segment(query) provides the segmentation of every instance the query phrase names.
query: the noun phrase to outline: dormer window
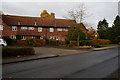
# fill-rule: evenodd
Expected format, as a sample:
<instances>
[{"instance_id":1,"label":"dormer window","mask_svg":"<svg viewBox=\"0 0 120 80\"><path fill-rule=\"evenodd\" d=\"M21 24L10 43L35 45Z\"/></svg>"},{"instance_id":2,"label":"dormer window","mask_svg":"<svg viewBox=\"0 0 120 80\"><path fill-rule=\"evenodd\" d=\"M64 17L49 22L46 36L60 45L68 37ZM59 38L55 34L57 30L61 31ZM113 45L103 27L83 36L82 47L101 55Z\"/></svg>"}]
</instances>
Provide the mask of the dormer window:
<instances>
[{"instance_id":1,"label":"dormer window","mask_svg":"<svg viewBox=\"0 0 120 80\"><path fill-rule=\"evenodd\" d=\"M17 26L12 26L12 31L17 31Z\"/></svg>"}]
</instances>

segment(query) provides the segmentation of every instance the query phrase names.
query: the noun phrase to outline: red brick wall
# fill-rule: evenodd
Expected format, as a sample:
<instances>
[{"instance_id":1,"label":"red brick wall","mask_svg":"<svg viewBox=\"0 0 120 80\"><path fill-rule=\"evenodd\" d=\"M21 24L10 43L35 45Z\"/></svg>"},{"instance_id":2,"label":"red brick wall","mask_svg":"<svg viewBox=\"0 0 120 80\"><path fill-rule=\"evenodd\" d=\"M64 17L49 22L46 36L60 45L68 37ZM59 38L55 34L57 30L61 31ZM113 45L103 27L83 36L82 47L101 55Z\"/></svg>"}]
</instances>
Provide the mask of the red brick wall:
<instances>
[{"instance_id":1,"label":"red brick wall","mask_svg":"<svg viewBox=\"0 0 120 80\"><path fill-rule=\"evenodd\" d=\"M4 27L3 27L3 31L0 31L0 32L2 32L2 35L7 35L7 36L11 37L12 35L26 35L29 36L30 38L32 38L32 36L44 36L46 38L47 37L49 39L49 36L54 36L54 37L58 37L59 39L62 40L62 38L65 38L67 36L67 32L66 31L57 31L57 28L54 28L54 32L50 32L50 28L42 28L42 32L38 32L38 27L34 27L34 30L23 30L21 29L21 26L17 26L17 31L12 31L12 27L7 25L6 23L2 22L2 24ZM84 26L80 26L80 29L83 30L83 32L85 32L87 37L87 31ZM47 29L47 30L46 30ZM47 32L46 32L47 31Z\"/></svg>"}]
</instances>

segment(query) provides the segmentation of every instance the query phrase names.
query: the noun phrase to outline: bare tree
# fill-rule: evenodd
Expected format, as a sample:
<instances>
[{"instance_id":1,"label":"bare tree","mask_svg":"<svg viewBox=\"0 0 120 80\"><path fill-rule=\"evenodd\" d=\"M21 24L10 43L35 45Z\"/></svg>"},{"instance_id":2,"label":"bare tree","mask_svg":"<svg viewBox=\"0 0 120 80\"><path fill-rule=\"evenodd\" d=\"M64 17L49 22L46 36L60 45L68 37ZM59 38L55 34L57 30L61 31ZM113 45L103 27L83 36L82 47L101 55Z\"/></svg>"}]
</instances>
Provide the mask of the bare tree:
<instances>
[{"instance_id":1,"label":"bare tree","mask_svg":"<svg viewBox=\"0 0 120 80\"><path fill-rule=\"evenodd\" d=\"M80 3L80 4L72 9L67 11L67 16L64 18L72 19L76 21L76 23L83 23L84 18L85 20L86 14L86 8L84 3ZM79 42L80 40L79 36L80 34L78 32L77 45L78 46L79 46Z\"/></svg>"},{"instance_id":2,"label":"bare tree","mask_svg":"<svg viewBox=\"0 0 120 80\"><path fill-rule=\"evenodd\" d=\"M67 11L67 16L64 17L67 18L75 20L77 23L82 23L86 16L86 8L84 3L80 3L80 4L72 9Z\"/></svg>"}]
</instances>

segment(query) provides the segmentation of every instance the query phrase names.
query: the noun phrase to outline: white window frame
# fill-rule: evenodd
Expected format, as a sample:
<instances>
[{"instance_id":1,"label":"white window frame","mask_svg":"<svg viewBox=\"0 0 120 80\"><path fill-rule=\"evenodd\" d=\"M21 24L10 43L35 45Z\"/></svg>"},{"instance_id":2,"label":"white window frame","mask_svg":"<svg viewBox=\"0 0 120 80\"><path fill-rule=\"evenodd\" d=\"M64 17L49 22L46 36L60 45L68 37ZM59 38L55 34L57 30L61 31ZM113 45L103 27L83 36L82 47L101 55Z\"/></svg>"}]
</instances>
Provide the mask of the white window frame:
<instances>
[{"instance_id":1,"label":"white window frame","mask_svg":"<svg viewBox=\"0 0 120 80\"><path fill-rule=\"evenodd\" d=\"M23 41L25 38L26 40L26 36L22 36Z\"/></svg>"},{"instance_id":2,"label":"white window frame","mask_svg":"<svg viewBox=\"0 0 120 80\"><path fill-rule=\"evenodd\" d=\"M0 30L3 30L3 25L0 25Z\"/></svg>"},{"instance_id":3,"label":"white window frame","mask_svg":"<svg viewBox=\"0 0 120 80\"><path fill-rule=\"evenodd\" d=\"M63 31L68 31L68 29L66 28L64 28Z\"/></svg>"},{"instance_id":4,"label":"white window frame","mask_svg":"<svg viewBox=\"0 0 120 80\"><path fill-rule=\"evenodd\" d=\"M50 39L54 40L56 38L53 36L49 36L49 40Z\"/></svg>"},{"instance_id":5,"label":"white window frame","mask_svg":"<svg viewBox=\"0 0 120 80\"><path fill-rule=\"evenodd\" d=\"M42 27L38 27L38 32L42 32Z\"/></svg>"},{"instance_id":6,"label":"white window frame","mask_svg":"<svg viewBox=\"0 0 120 80\"><path fill-rule=\"evenodd\" d=\"M16 39L16 35L12 35L11 37L12 39Z\"/></svg>"},{"instance_id":7,"label":"white window frame","mask_svg":"<svg viewBox=\"0 0 120 80\"><path fill-rule=\"evenodd\" d=\"M25 26L21 26L22 31L23 30L27 30L28 28Z\"/></svg>"},{"instance_id":8,"label":"white window frame","mask_svg":"<svg viewBox=\"0 0 120 80\"><path fill-rule=\"evenodd\" d=\"M50 32L54 32L54 28L50 28Z\"/></svg>"},{"instance_id":9,"label":"white window frame","mask_svg":"<svg viewBox=\"0 0 120 80\"><path fill-rule=\"evenodd\" d=\"M12 31L17 31L17 26L12 26Z\"/></svg>"},{"instance_id":10,"label":"white window frame","mask_svg":"<svg viewBox=\"0 0 120 80\"><path fill-rule=\"evenodd\" d=\"M59 40L57 36L56 35L56 40Z\"/></svg>"},{"instance_id":11,"label":"white window frame","mask_svg":"<svg viewBox=\"0 0 120 80\"><path fill-rule=\"evenodd\" d=\"M40 36L40 39L43 39L43 36Z\"/></svg>"},{"instance_id":12,"label":"white window frame","mask_svg":"<svg viewBox=\"0 0 120 80\"><path fill-rule=\"evenodd\" d=\"M29 30L34 30L34 27L28 27Z\"/></svg>"},{"instance_id":13,"label":"white window frame","mask_svg":"<svg viewBox=\"0 0 120 80\"><path fill-rule=\"evenodd\" d=\"M62 28L57 28L57 31L63 31Z\"/></svg>"}]
</instances>

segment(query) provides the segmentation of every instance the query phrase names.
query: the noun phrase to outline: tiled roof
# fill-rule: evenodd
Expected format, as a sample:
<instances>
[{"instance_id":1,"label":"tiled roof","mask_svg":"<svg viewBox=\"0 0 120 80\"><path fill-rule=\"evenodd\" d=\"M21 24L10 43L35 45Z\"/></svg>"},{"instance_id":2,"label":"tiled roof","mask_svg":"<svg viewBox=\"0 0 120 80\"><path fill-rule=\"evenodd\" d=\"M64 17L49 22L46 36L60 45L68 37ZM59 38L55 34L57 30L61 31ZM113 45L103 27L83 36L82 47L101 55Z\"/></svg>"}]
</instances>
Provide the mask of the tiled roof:
<instances>
[{"instance_id":1,"label":"tiled roof","mask_svg":"<svg viewBox=\"0 0 120 80\"><path fill-rule=\"evenodd\" d=\"M54 27L75 27L80 26L80 24L76 24L74 20L60 19L51 19L47 18L33 17L28 17L18 16L6 15L2 15L2 18L4 22L8 25L17 25L32 26L38 26L51 27L51 26Z\"/></svg>"}]
</instances>

